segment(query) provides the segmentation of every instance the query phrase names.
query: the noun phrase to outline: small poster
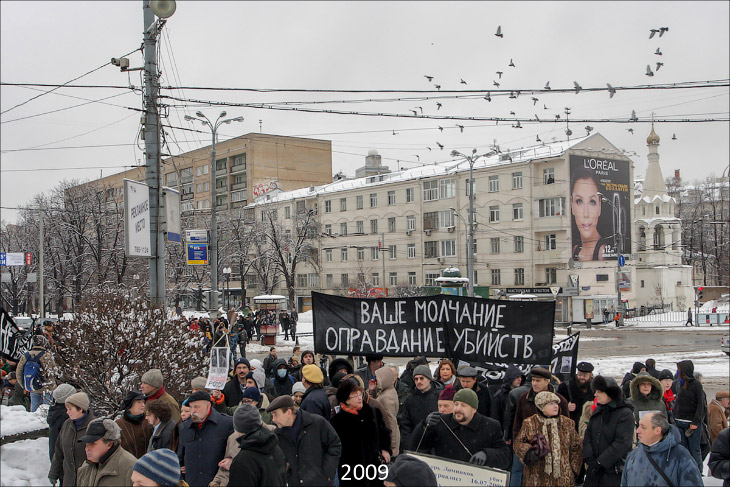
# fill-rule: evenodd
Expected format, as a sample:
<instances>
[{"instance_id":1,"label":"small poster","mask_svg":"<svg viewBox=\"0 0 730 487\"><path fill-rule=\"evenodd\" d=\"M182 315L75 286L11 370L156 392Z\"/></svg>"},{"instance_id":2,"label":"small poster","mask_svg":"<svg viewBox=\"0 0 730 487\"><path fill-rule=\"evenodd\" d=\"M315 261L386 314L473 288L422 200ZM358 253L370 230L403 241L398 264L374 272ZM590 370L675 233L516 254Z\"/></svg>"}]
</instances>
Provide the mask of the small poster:
<instances>
[{"instance_id":1,"label":"small poster","mask_svg":"<svg viewBox=\"0 0 730 487\"><path fill-rule=\"evenodd\" d=\"M213 389L222 390L226 383L229 369L229 359L230 349L226 347L213 347L211 353L209 371L206 384L206 389Z\"/></svg>"}]
</instances>

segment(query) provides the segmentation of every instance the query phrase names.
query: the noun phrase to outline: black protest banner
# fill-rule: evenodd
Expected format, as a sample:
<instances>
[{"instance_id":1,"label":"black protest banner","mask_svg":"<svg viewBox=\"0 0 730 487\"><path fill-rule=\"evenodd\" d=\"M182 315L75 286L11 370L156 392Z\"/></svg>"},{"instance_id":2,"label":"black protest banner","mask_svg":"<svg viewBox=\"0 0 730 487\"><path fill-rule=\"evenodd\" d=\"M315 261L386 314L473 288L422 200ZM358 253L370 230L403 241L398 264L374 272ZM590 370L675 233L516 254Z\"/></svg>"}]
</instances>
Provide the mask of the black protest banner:
<instances>
[{"instance_id":1,"label":"black protest banner","mask_svg":"<svg viewBox=\"0 0 730 487\"><path fill-rule=\"evenodd\" d=\"M551 363L551 372L562 381L566 381L572 378L575 374L577 362L579 343L579 333L576 333L553 345L553 355Z\"/></svg>"},{"instance_id":2,"label":"black protest banner","mask_svg":"<svg viewBox=\"0 0 730 487\"><path fill-rule=\"evenodd\" d=\"M0 307L0 354L3 358L17 362L29 347L30 334L21 331L4 308Z\"/></svg>"},{"instance_id":3,"label":"black protest banner","mask_svg":"<svg viewBox=\"0 0 730 487\"><path fill-rule=\"evenodd\" d=\"M387 356L411 357L421 355L431 357L451 357L458 360L533 364L550 362L555 302L543 302L507 301L444 295L398 298L359 299L335 296L312 292L315 351L324 354L381 354Z\"/></svg>"}]
</instances>

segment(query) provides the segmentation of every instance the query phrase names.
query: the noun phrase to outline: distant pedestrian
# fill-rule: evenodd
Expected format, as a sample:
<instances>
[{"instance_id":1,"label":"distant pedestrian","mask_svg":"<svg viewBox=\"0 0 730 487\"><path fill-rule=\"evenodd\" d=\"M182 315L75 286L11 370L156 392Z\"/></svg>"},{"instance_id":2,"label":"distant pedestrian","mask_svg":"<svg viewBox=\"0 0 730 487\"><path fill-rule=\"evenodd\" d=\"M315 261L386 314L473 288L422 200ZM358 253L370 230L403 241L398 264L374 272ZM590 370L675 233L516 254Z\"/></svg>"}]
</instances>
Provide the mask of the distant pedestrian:
<instances>
[{"instance_id":1,"label":"distant pedestrian","mask_svg":"<svg viewBox=\"0 0 730 487\"><path fill-rule=\"evenodd\" d=\"M58 372L48 339L43 335L34 335L32 339L32 348L21 357L17 365L16 374L24 389L30 392L30 412L34 412L42 404L52 404L52 392L56 387L55 378Z\"/></svg>"},{"instance_id":2,"label":"distant pedestrian","mask_svg":"<svg viewBox=\"0 0 730 487\"><path fill-rule=\"evenodd\" d=\"M693 326L693 322L692 309L690 308L688 308L687 315L687 321L685 322L685 326Z\"/></svg>"}]
</instances>

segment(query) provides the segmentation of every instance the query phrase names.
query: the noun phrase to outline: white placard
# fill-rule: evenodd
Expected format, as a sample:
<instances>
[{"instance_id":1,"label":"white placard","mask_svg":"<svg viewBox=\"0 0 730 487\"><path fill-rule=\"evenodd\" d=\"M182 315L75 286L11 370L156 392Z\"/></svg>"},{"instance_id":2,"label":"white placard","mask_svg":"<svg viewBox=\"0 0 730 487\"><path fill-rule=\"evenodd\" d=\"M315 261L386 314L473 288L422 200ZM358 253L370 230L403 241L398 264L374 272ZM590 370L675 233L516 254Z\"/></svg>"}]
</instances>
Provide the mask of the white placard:
<instances>
[{"instance_id":1,"label":"white placard","mask_svg":"<svg viewBox=\"0 0 730 487\"><path fill-rule=\"evenodd\" d=\"M210 365L205 389L213 389L222 390L226 383L229 369L229 359L230 349L227 347L215 347L211 349Z\"/></svg>"},{"instance_id":2,"label":"white placard","mask_svg":"<svg viewBox=\"0 0 730 487\"><path fill-rule=\"evenodd\" d=\"M124 178L125 233L125 252L128 257L151 257L151 242L150 209L149 187L145 184Z\"/></svg>"},{"instance_id":3,"label":"white placard","mask_svg":"<svg viewBox=\"0 0 730 487\"><path fill-rule=\"evenodd\" d=\"M8 252L6 253L2 253L2 258L0 258L0 264L3 266L22 266L26 265L25 260L25 254L21 252Z\"/></svg>"},{"instance_id":4,"label":"white placard","mask_svg":"<svg viewBox=\"0 0 730 487\"><path fill-rule=\"evenodd\" d=\"M180 206L180 195L178 191L171 188L164 187L165 201L166 227L166 237L167 241L181 243L181 229Z\"/></svg>"},{"instance_id":5,"label":"white placard","mask_svg":"<svg viewBox=\"0 0 730 487\"><path fill-rule=\"evenodd\" d=\"M34 283L37 282L37 273L33 272L29 272L26 276L26 282L30 283Z\"/></svg>"},{"instance_id":6,"label":"white placard","mask_svg":"<svg viewBox=\"0 0 730 487\"><path fill-rule=\"evenodd\" d=\"M496 487L505 487L509 485L509 479L510 473L502 470L479 466L463 462L421 453L406 452L404 453L427 463L434 473L439 486L452 486L457 485L470 486L474 485Z\"/></svg>"}]
</instances>

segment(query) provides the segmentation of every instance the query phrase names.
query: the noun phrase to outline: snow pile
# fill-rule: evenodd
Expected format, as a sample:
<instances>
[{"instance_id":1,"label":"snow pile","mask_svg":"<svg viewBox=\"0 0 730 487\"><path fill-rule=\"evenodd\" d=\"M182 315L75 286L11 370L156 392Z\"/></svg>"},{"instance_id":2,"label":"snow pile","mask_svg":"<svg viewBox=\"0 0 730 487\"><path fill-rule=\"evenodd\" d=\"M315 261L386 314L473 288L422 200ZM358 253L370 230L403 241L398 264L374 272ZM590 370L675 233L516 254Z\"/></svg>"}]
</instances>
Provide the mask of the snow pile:
<instances>
[{"instance_id":1,"label":"snow pile","mask_svg":"<svg viewBox=\"0 0 730 487\"><path fill-rule=\"evenodd\" d=\"M630 370L634 362L644 362L649 355L656 360L656 370L668 369L674 373L677 369L677 363L682 360L692 360L694 364L694 370L701 373L706 377L722 377L727 378L730 367L730 358L719 350L715 351L681 352L661 354L646 354L639 356L630 356L595 358L580 358L581 361L588 361L595 366L595 374L605 375L620 379Z\"/></svg>"},{"instance_id":2,"label":"snow pile","mask_svg":"<svg viewBox=\"0 0 730 487\"><path fill-rule=\"evenodd\" d=\"M47 476L50 469L50 462L48 452L48 437L31 440L24 440L4 445L0 449L0 486L50 486Z\"/></svg>"},{"instance_id":3,"label":"snow pile","mask_svg":"<svg viewBox=\"0 0 730 487\"><path fill-rule=\"evenodd\" d=\"M27 412L23 406L6 406L2 405L0 408L0 436L4 437L24 433L40 430L48 428L44 411L40 409L34 413Z\"/></svg>"}]
</instances>

